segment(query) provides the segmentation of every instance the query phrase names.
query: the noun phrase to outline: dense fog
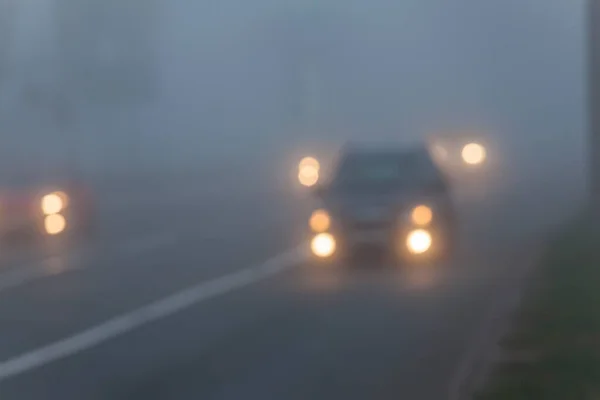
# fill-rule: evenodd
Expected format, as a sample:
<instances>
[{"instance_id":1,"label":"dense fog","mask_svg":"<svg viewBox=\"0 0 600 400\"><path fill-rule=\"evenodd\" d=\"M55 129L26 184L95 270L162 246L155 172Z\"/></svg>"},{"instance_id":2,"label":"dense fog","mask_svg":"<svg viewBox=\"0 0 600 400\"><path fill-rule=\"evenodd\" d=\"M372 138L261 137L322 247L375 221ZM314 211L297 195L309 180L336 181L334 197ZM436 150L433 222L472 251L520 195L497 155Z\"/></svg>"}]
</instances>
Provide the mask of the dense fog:
<instances>
[{"instance_id":1,"label":"dense fog","mask_svg":"<svg viewBox=\"0 0 600 400\"><path fill-rule=\"evenodd\" d=\"M53 165L67 160L82 169L124 171L173 168L197 169L221 167L269 157L308 143L333 144L348 139L412 142L430 133L473 129L493 136L504 159L538 174L578 173L583 164L584 128L584 40L582 2L555 0L449 1L337 0L314 2L262 0L226 0L211 2L129 0L125 1L59 0L53 2L0 0L7 11L0 20L4 31L0 84L3 163L31 168L31 161Z\"/></svg>"}]
</instances>

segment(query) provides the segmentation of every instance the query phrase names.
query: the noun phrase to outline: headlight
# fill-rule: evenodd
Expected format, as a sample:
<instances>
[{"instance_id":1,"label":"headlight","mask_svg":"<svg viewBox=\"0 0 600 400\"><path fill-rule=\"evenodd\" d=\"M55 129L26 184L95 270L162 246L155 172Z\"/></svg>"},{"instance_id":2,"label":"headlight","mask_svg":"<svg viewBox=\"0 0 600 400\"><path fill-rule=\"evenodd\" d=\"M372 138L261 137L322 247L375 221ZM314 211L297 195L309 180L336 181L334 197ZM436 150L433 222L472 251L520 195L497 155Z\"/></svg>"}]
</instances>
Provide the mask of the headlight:
<instances>
[{"instance_id":1,"label":"headlight","mask_svg":"<svg viewBox=\"0 0 600 400\"><path fill-rule=\"evenodd\" d=\"M305 157L300 161L299 165L299 169L301 169L304 167L312 167L317 170L321 169L320 168L320 164L316 158L312 157Z\"/></svg>"},{"instance_id":2,"label":"headlight","mask_svg":"<svg viewBox=\"0 0 600 400\"><path fill-rule=\"evenodd\" d=\"M308 165L300 168L298 175L298 179L300 183L304 186L309 187L314 186L318 182L319 178L319 170L313 166Z\"/></svg>"},{"instance_id":3,"label":"headlight","mask_svg":"<svg viewBox=\"0 0 600 400\"><path fill-rule=\"evenodd\" d=\"M412 210L411 215L411 221L416 225L422 226L427 225L432 221L433 217L433 213L431 208L425 205L419 205Z\"/></svg>"},{"instance_id":4,"label":"headlight","mask_svg":"<svg viewBox=\"0 0 600 400\"><path fill-rule=\"evenodd\" d=\"M308 187L314 186L319 180L320 164L315 158L311 157L304 157L300 162L298 166L298 178L301 184Z\"/></svg>"},{"instance_id":5,"label":"headlight","mask_svg":"<svg viewBox=\"0 0 600 400\"><path fill-rule=\"evenodd\" d=\"M57 214L53 214L45 217L44 222L44 227L47 234L51 235L55 235L59 234L65 230L66 226L66 220L63 215Z\"/></svg>"},{"instance_id":6,"label":"headlight","mask_svg":"<svg viewBox=\"0 0 600 400\"><path fill-rule=\"evenodd\" d=\"M327 233L320 233L313 238L311 242L311 249L314 255L322 258L326 258L331 256L335 253L336 247L336 243L335 239L331 234Z\"/></svg>"},{"instance_id":7,"label":"headlight","mask_svg":"<svg viewBox=\"0 0 600 400\"><path fill-rule=\"evenodd\" d=\"M320 209L313 212L310 218L309 223L310 228L315 232L319 233L327 231L330 227L331 223L331 219L329 214L324 209Z\"/></svg>"},{"instance_id":8,"label":"headlight","mask_svg":"<svg viewBox=\"0 0 600 400\"><path fill-rule=\"evenodd\" d=\"M52 194L45 195L42 199L41 204L41 208L44 214L49 215L58 213L63 210L65 206L65 202L59 193L50 193Z\"/></svg>"},{"instance_id":9,"label":"headlight","mask_svg":"<svg viewBox=\"0 0 600 400\"><path fill-rule=\"evenodd\" d=\"M461 154L463 160L466 164L471 165L477 165L481 164L485 161L486 157L486 151L485 147L480 144L476 143L469 143L463 147Z\"/></svg>"},{"instance_id":10,"label":"headlight","mask_svg":"<svg viewBox=\"0 0 600 400\"><path fill-rule=\"evenodd\" d=\"M406 245L409 251L414 254L422 254L426 252L431 248L432 244L432 237L430 233L426 230L422 229L418 229L410 232L406 239Z\"/></svg>"}]
</instances>

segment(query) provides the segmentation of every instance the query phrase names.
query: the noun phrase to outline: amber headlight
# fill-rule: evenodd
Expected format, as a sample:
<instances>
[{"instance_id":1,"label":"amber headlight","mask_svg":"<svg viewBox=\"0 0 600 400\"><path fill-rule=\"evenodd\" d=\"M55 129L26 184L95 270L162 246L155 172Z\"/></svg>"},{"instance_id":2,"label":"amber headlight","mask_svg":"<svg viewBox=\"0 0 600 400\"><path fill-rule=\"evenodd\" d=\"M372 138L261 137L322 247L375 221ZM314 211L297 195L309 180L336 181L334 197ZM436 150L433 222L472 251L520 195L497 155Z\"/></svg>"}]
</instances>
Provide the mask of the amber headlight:
<instances>
[{"instance_id":1,"label":"amber headlight","mask_svg":"<svg viewBox=\"0 0 600 400\"><path fill-rule=\"evenodd\" d=\"M67 223L65 217L59 214L52 214L45 217L44 222L44 228L47 234L52 235L56 235L62 233L66 229Z\"/></svg>"},{"instance_id":2,"label":"amber headlight","mask_svg":"<svg viewBox=\"0 0 600 400\"><path fill-rule=\"evenodd\" d=\"M331 219L329 214L326 210L318 209L313 212L310 218L309 223L310 228L315 232L319 233L327 231L331 225Z\"/></svg>"},{"instance_id":3,"label":"amber headlight","mask_svg":"<svg viewBox=\"0 0 600 400\"><path fill-rule=\"evenodd\" d=\"M41 201L41 209L44 214L49 215L55 214L61 212L65 206L65 202L62 197L60 193L56 192L54 193L48 194L44 196Z\"/></svg>"},{"instance_id":4,"label":"amber headlight","mask_svg":"<svg viewBox=\"0 0 600 400\"><path fill-rule=\"evenodd\" d=\"M310 187L314 186L319 181L320 171L320 164L316 158L310 157L304 157L300 162L298 166L298 179L303 186Z\"/></svg>"}]
</instances>

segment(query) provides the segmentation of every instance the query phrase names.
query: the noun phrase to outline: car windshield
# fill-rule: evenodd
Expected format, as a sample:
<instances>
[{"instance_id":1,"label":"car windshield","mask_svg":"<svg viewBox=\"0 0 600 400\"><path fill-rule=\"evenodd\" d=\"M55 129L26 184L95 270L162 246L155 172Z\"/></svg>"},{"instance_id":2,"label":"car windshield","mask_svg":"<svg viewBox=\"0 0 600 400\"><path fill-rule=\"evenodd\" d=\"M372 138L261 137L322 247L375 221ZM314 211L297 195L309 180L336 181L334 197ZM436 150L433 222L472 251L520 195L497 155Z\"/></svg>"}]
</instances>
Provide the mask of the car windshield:
<instances>
[{"instance_id":1,"label":"car windshield","mask_svg":"<svg viewBox=\"0 0 600 400\"><path fill-rule=\"evenodd\" d=\"M332 182L333 187L341 190L368 187L399 187L408 188L423 185L434 181L438 176L435 166L428 157L420 152L413 152L399 153L379 153L350 154L343 158Z\"/></svg>"}]
</instances>

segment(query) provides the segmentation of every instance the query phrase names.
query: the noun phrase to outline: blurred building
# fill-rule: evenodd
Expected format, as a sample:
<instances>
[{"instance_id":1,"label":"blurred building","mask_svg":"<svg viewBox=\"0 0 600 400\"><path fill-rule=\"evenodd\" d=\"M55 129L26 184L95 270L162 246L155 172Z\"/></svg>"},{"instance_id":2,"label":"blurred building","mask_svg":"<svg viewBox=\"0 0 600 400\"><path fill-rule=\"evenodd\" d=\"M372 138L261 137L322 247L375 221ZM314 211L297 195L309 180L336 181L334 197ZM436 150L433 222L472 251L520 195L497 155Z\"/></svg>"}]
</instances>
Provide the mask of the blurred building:
<instances>
[{"instance_id":1,"label":"blurred building","mask_svg":"<svg viewBox=\"0 0 600 400\"><path fill-rule=\"evenodd\" d=\"M15 5L14 0L0 0L0 91L3 83L6 79L6 74L9 67L9 54L12 46L13 32L13 24L15 16Z\"/></svg>"},{"instance_id":2,"label":"blurred building","mask_svg":"<svg viewBox=\"0 0 600 400\"><path fill-rule=\"evenodd\" d=\"M347 17L336 10L308 3L289 8L273 16L266 26L266 34L270 39L273 51L277 56L279 72L282 78L280 95L283 115L287 115L289 127L293 130L308 135L314 134L331 122L333 108L339 101L334 100L335 96L332 90L332 83L336 74L345 67L339 56L341 48L352 39Z\"/></svg>"},{"instance_id":3,"label":"blurred building","mask_svg":"<svg viewBox=\"0 0 600 400\"><path fill-rule=\"evenodd\" d=\"M73 139L80 142L80 148L86 149L84 158L99 167L113 167L118 170L125 165L131 170L141 166L140 158L147 140L140 125L145 109L151 106L159 91L160 82L157 63L158 53L156 42L159 31L159 0L54 0L55 8L54 12L58 61L61 66L61 85L66 101L71 109ZM106 159L111 159L111 166L106 163Z\"/></svg>"},{"instance_id":4,"label":"blurred building","mask_svg":"<svg viewBox=\"0 0 600 400\"><path fill-rule=\"evenodd\" d=\"M66 76L80 95L87 96L91 102L117 104L146 102L156 94L158 80L156 70L157 52L155 44L158 27L158 0L54 0L56 5L55 14L57 25L57 38L58 48Z\"/></svg>"},{"instance_id":5,"label":"blurred building","mask_svg":"<svg viewBox=\"0 0 600 400\"><path fill-rule=\"evenodd\" d=\"M47 111L37 100L41 92L47 92L51 85L54 70L51 57L52 44L47 15L48 7L35 1L15 0L0 0L0 168L3 172L3 176L14 173L23 168L44 168L61 157L58 148L58 142L50 125Z\"/></svg>"}]
</instances>

